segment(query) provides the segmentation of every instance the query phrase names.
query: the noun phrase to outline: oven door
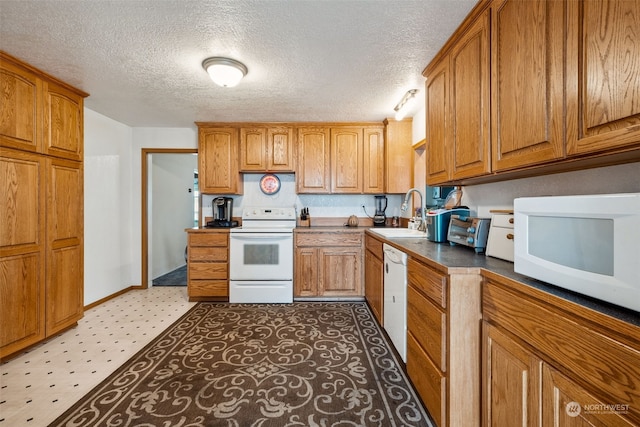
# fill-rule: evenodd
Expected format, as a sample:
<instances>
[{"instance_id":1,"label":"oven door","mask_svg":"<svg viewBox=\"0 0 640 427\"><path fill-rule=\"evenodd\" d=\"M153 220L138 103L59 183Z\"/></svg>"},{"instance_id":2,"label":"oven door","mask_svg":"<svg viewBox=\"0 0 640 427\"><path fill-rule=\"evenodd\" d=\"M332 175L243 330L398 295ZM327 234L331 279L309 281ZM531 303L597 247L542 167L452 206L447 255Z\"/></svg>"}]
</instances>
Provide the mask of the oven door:
<instances>
[{"instance_id":1,"label":"oven door","mask_svg":"<svg viewBox=\"0 0 640 427\"><path fill-rule=\"evenodd\" d=\"M293 280L293 234L289 232L285 233L270 232L230 233L230 280Z\"/></svg>"}]
</instances>

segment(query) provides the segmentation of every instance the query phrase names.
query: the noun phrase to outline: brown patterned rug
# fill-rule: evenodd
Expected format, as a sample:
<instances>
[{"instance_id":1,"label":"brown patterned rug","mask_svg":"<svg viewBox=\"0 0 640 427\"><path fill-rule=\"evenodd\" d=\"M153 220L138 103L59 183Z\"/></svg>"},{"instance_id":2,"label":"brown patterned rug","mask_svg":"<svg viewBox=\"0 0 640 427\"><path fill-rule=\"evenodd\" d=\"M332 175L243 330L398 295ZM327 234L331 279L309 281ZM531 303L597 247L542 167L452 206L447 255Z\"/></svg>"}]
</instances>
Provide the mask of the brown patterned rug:
<instances>
[{"instance_id":1,"label":"brown patterned rug","mask_svg":"<svg viewBox=\"0 0 640 427\"><path fill-rule=\"evenodd\" d=\"M199 303L180 319L54 422L51 426L181 426L275 427L292 426L367 426L432 426L400 366L396 356L365 303L297 302L289 305L256 304Z\"/></svg>"}]
</instances>

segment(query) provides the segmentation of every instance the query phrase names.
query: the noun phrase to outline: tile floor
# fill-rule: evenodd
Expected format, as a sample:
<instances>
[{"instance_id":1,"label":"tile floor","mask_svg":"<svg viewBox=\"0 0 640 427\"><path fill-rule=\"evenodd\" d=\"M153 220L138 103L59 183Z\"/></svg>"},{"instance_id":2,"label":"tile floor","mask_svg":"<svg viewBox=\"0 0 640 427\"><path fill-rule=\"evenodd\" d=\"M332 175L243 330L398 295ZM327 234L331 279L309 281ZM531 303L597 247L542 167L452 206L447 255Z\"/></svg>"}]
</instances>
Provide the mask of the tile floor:
<instances>
[{"instance_id":1,"label":"tile floor","mask_svg":"<svg viewBox=\"0 0 640 427\"><path fill-rule=\"evenodd\" d=\"M152 287L146 290L133 290L87 311L76 327L49 339L26 352L0 365L0 427L25 426L29 427L46 426L82 397L192 307L195 303L188 302L186 287Z\"/></svg>"}]
</instances>

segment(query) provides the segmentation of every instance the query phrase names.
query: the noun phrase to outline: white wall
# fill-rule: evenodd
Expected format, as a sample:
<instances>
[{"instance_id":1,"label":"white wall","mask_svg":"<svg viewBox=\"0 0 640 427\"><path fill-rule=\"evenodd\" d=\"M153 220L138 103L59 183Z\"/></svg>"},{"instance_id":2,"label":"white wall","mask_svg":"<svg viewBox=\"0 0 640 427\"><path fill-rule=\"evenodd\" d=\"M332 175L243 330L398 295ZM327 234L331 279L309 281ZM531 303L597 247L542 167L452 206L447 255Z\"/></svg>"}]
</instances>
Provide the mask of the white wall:
<instances>
[{"instance_id":1,"label":"white wall","mask_svg":"<svg viewBox=\"0 0 640 427\"><path fill-rule=\"evenodd\" d=\"M468 206L480 216L485 217L490 217L489 209L513 209L513 199L517 197L552 195L594 194L640 192L640 162L627 164L584 170L502 182L463 187L463 196L462 203Z\"/></svg>"},{"instance_id":2,"label":"white wall","mask_svg":"<svg viewBox=\"0 0 640 427\"><path fill-rule=\"evenodd\" d=\"M134 246L131 236L137 232L132 226L131 217L132 212L131 183L139 178L132 176L131 149L133 140L131 128L85 108L84 113L85 122L84 149L84 277L84 305L97 301L140 281L134 275L133 266L134 260L139 259L139 247Z\"/></svg>"}]
</instances>

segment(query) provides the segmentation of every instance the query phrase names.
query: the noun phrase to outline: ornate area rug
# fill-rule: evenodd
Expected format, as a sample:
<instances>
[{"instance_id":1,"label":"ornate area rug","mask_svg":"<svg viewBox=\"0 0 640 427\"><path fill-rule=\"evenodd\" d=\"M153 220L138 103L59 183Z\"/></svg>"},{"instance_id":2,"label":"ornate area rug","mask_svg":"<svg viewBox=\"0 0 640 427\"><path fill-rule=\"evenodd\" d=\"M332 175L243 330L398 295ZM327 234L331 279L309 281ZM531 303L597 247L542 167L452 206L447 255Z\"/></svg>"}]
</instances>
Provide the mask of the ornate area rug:
<instances>
[{"instance_id":1,"label":"ornate area rug","mask_svg":"<svg viewBox=\"0 0 640 427\"><path fill-rule=\"evenodd\" d=\"M396 356L365 303L297 302L293 304L236 304L203 302L197 305L54 422L51 426L181 426L275 427L292 426L346 427L351 426L432 426L399 364Z\"/></svg>"}]
</instances>

